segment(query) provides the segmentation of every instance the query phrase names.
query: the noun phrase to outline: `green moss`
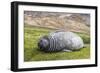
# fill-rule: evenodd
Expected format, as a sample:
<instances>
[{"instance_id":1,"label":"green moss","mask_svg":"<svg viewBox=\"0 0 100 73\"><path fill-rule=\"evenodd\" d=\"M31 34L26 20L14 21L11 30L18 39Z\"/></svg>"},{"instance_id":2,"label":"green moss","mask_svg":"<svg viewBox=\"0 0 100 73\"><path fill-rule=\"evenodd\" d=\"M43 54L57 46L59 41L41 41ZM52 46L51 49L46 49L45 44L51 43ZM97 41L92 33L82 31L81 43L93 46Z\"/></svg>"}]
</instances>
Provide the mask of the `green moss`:
<instances>
[{"instance_id":1,"label":"green moss","mask_svg":"<svg viewBox=\"0 0 100 73\"><path fill-rule=\"evenodd\" d=\"M29 27L25 26L24 31L24 61L38 61L53 60L63 60L78 59L83 59L90 58L90 47L89 43L90 41L90 37L88 35L80 33L78 33L83 39L85 43L86 44L84 48L83 47L80 51L66 52L61 52L47 53L40 51L37 45L38 41L41 36L46 35L52 30L48 29L34 27Z\"/></svg>"}]
</instances>

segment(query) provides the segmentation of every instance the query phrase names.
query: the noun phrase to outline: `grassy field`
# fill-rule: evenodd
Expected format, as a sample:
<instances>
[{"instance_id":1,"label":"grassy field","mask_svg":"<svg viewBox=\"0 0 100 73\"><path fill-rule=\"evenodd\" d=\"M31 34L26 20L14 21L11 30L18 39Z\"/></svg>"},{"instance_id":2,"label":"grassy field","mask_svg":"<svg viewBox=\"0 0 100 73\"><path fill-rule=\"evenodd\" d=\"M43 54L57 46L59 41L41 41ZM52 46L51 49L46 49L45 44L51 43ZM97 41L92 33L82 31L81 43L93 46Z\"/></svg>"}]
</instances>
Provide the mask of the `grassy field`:
<instances>
[{"instance_id":1,"label":"grassy field","mask_svg":"<svg viewBox=\"0 0 100 73\"><path fill-rule=\"evenodd\" d=\"M24 61L39 61L54 60L63 60L78 59L83 59L90 58L90 46L89 42L90 44L90 39L89 35L88 35L81 33L76 33L78 34L82 37L85 44L85 47L80 50L81 51L67 52L61 52L51 53L47 53L40 51L37 45L37 43L40 37L44 35L47 35L51 30L50 29L46 29L34 27L29 27L25 26L24 31Z\"/></svg>"}]
</instances>

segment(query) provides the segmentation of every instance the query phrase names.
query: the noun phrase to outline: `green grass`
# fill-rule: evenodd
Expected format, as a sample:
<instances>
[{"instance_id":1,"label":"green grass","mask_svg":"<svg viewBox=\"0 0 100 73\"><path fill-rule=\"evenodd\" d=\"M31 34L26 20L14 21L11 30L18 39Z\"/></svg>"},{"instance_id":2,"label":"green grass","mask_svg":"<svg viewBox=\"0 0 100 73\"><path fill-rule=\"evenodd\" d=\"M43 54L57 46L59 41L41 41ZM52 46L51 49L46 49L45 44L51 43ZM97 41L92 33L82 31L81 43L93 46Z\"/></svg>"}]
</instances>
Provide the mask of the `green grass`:
<instances>
[{"instance_id":1,"label":"green grass","mask_svg":"<svg viewBox=\"0 0 100 73\"><path fill-rule=\"evenodd\" d=\"M81 36L85 44L91 43L90 42L90 35L88 34L78 33L76 34L79 34L80 38Z\"/></svg>"},{"instance_id":2,"label":"green grass","mask_svg":"<svg viewBox=\"0 0 100 73\"><path fill-rule=\"evenodd\" d=\"M80 50L81 51L67 52L60 52L46 53L42 51L40 51L37 45L38 41L41 36L46 35L51 31L50 29L46 29L34 27L31 27L25 26L24 31L24 61L38 61L53 60L63 60L78 59L83 59L90 58L90 47L89 42L90 44L90 39L88 35L80 33L78 33L83 39L85 43L85 47Z\"/></svg>"}]
</instances>

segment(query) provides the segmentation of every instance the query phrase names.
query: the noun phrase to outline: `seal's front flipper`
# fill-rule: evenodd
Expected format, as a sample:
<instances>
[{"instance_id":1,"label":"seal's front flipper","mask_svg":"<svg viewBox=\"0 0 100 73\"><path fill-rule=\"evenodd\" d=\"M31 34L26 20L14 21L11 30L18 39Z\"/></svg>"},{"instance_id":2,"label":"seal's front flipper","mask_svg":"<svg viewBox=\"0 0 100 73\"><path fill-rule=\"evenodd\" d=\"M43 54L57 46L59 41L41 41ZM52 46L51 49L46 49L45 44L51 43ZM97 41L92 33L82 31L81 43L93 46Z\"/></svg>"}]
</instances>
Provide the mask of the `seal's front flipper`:
<instances>
[{"instance_id":1,"label":"seal's front flipper","mask_svg":"<svg viewBox=\"0 0 100 73\"><path fill-rule=\"evenodd\" d=\"M72 50L64 49L61 51L66 52L72 52Z\"/></svg>"}]
</instances>

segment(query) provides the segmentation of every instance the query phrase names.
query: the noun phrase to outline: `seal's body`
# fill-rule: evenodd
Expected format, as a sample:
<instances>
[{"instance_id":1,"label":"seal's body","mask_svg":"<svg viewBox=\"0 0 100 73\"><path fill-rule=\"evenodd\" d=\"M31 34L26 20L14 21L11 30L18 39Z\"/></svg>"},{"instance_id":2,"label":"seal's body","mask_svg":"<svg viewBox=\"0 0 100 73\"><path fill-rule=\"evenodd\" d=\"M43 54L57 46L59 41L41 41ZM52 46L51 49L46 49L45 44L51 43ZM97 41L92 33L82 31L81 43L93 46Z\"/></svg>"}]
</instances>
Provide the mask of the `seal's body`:
<instances>
[{"instance_id":1,"label":"seal's body","mask_svg":"<svg viewBox=\"0 0 100 73\"><path fill-rule=\"evenodd\" d=\"M52 52L61 51L65 51L69 52L70 51L77 50L81 49L84 45L83 40L76 34L72 32L52 32L54 33L50 33L48 36L44 36L41 38L40 39L38 43L39 48L44 51L47 52Z\"/></svg>"}]
</instances>

